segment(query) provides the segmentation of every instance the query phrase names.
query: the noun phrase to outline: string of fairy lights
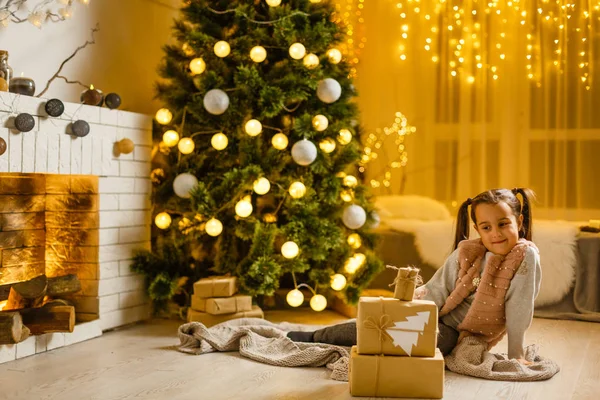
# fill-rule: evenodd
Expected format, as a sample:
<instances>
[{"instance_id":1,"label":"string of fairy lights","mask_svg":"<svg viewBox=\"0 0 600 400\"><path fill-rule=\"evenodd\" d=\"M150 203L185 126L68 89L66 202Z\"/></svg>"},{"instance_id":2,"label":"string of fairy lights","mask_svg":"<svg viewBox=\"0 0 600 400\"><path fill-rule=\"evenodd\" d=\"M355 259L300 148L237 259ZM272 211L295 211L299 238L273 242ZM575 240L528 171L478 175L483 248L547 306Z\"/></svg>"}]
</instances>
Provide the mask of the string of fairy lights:
<instances>
[{"instance_id":1,"label":"string of fairy lights","mask_svg":"<svg viewBox=\"0 0 600 400\"><path fill-rule=\"evenodd\" d=\"M579 82L589 91L591 87L594 50L590 39L595 35L594 23L600 19L600 1L546 0L474 0L467 2L456 0L437 0L433 1L411 0L400 0L395 4L400 17L401 40L399 45L400 59L405 61L414 56L409 54L409 42L414 32L424 32L423 49L431 54L431 62L444 63L451 77L463 77L469 84L484 79L489 75L495 81L500 78L503 66L514 61L520 45L525 45L525 62L527 78L535 82L539 88L543 82L543 72L549 61L561 75L568 68L572 68L571 53L576 52L578 60L575 65L579 71ZM518 31L517 36L509 38L509 34L515 32L515 26ZM511 40L516 43L516 47L508 45ZM549 44L552 48L548 57Z\"/></svg>"}]
</instances>

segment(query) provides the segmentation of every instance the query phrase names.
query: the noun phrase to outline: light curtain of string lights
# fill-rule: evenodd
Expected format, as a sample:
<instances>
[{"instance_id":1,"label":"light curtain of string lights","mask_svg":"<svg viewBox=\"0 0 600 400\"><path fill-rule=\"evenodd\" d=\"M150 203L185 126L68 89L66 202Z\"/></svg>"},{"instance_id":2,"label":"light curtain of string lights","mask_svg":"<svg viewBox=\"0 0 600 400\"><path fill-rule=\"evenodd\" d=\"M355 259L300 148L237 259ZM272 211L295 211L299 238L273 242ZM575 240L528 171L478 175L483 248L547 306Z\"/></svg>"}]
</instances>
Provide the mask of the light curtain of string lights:
<instances>
[{"instance_id":1,"label":"light curtain of string lights","mask_svg":"<svg viewBox=\"0 0 600 400\"><path fill-rule=\"evenodd\" d=\"M526 57L526 76L540 87L543 81L543 72L547 70L546 63L551 62L558 72L562 74L565 67L573 65L573 57L578 58L574 64L579 71L579 82L589 91L592 83L593 51L592 37L596 34L597 22L600 18L600 1L596 0L402 0L395 3L401 19L401 42L399 46L401 60L410 60L409 41L412 34L425 28L425 39L421 44L426 51L431 53L431 60L435 63L443 63L451 77L464 78L469 83L486 78L489 74L494 81L502 76L502 67L516 57ZM508 44L509 40L517 44L516 48ZM518 36L509 39L510 34ZM549 59L547 51L552 52Z\"/></svg>"},{"instance_id":2,"label":"light curtain of string lights","mask_svg":"<svg viewBox=\"0 0 600 400\"><path fill-rule=\"evenodd\" d=\"M410 125L406 117L400 112L396 112L394 123L390 126L382 129L377 128L374 133L370 133L366 139L361 161L359 163L359 172L364 173L369 163L377 159L380 153L392 147L386 144L389 140L393 140L394 148L397 154L391 157L386 155L388 161L383 167L382 171L375 171L370 174L370 185L374 188L379 188L383 185L386 189L391 186L392 170L406 167L408 160L408 155L405 144L406 137L416 131L416 127Z\"/></svg>"},{"instance_id":3,"label":"light curtain of string lights","mask_svg":"<svg viewBox=\"0 0 600 400\"><path fill-rule=\"evenodd\" d=\"M90 0L43 0L38 2L26 0L0 0L0 28L5 27L12 23L15 24L28 22L40 30L45 22L60 22L71 18L74 13L74 3L79 3L85 5L89 4Z\"/></svg>"},{"instance_id":4,"label":"light curtain of string lights","mask_svg":"<svg viewBox=\"0 0 600 400\"><path fill-rule=\"evenodd\" d=\"M365 0L334 0L335 12L332 17L333 21L342 25L345 29L346 38L344 42L339 44L339 49L346 58L351 66L350 77L357 78L357 65L359 62L361 50L364 49L367 40L365 36L363 10L365 6Z\"/></svg>"}]
</instances>

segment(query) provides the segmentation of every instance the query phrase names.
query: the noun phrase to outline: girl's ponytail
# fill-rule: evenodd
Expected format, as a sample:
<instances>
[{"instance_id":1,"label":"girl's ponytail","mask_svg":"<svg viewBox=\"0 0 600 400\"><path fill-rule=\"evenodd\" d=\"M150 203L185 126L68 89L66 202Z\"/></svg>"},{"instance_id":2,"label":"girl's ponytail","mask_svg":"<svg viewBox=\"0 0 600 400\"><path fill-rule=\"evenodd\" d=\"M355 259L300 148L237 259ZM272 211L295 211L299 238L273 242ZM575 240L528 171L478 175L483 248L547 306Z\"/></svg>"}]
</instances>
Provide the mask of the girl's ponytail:
<instances>
[{"instance_id":1,"label":"girl's ponytail","mask_svg":"<svg viewBox=\"0 0 600 400\"><path fill-rule=\"evenodd\" d=\"M470 227L469 226L470 222L468 209L472 202L472 198L468 198L460 207L458 213L456 226L455 239L453 250L456 250L460 242L469 238Z\"/></svg>"},{"instance_id":2,"label":"girl's ponytail","mask_svg":"<svg viewBox=\"0 0 600 400\"><path fill-rule=\"evenodd\" d=\"M531 206L530 202L534 197L534 193L530 189L524 188L516 188L512 190L514 195L521 194L522 198L522 204L521 215L523 215L523 223L520 236L525 239L531 241L532 239L532 219Z\"/></svg>"}]
</instances>

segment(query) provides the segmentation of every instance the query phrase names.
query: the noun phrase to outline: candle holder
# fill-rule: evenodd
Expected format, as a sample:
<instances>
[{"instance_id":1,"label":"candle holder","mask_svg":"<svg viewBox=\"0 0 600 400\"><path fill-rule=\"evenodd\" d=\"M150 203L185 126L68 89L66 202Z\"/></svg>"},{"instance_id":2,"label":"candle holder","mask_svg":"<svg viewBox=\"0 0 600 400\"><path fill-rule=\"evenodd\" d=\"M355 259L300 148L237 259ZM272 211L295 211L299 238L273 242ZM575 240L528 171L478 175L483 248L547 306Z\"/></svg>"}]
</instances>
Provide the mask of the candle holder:
<instances>
[{"instance_id":1,"label":"candle holder","mask_svg":"<svg viewBox=\"0 0 600 400\"><path fill-rule=\"evenodd\" d=\"M21 77L13 77L9 82L9 92L29 96L33 96L35 92L35 82L31 78Z\"/></svg>"},{"instance_id":2,"label":"candle holder","mask_svg":"<svg viewBox=\"0 0 600 400\"><path fill-rule=\"evenodd\" d=\"M81 94L80 99L83 104L95 106L101 106L103 102L104 98L103 94L101 90L95 89L92 84L89 89L84 90Z\"/></svg>"}]
</instances>

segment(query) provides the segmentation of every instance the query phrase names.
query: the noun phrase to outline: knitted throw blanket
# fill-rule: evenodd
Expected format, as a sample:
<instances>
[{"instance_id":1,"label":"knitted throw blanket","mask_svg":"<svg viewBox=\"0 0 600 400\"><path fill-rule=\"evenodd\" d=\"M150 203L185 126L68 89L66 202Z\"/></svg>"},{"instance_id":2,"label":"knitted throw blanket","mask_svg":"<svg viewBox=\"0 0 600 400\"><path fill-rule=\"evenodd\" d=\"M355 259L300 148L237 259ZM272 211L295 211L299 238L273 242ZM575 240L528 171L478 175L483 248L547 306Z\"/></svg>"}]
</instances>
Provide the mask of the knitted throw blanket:
<instances>
[{"instance_id":1,"label":"knitted throw blanket","mask_svg":"<svg viewBox=\"0 0 600 400\"><path fill-rule=\"evenodd\" d=\"M475 336L466 336L445 359L446 367L456 373L490 380L509 381L539 381L549 379L561 370L554 361L542 357L537 354L537 346L533 345L529 346L525 349L525 359L533 364L524 366L514 359L510 360L504 355L487 352L487 342Z\"/></svg>"},{"instance_id":2,"label":"knitted throw blanket","mask_svg":"<svg viewBox=\"0 0 600 400\"><path fill-rule=\"evenodd\" d=\"M239 351L240 355L256 361L276 366L297 367L320 367L325 366L332 371L331 378L340 381L348 381L349 351L345 347L316 343L296 343L287 338L286 332L292 330L315 330L314 326L282 324L274 324L266 320L253 318L242 318L228 321L207 329L202 323L194 322L181 325L178 332L180 341L179 351L186 353L199 355L217 351ZM529 366L523 366L515 360L508 360L503 356L487 352L487 344L476 337L470 336L463 339L450 355L445 358L446 366L453 372L486 379L512 381L532 381L549 379L560 370L558 365L537 355L537 347L529 346L526 350L526 359L535 362Z\"/></svg>"},{"instance_id":3,"label":"knitted throw blanket","mask_svg":"<svg viewBox=\"0 0 600 400\"><path fill-rule=\"evenodd\" d=\"M337 380L348 381L348 372L349 352L347 348L327 344L315 343L298 343L294 342L286 336L285 326L277 325L263 319L251 318L242 318L225 322L209 328L198 322L192 322L180 326L178 334L180 341L179 351L198 355L216 351L239 351L240 355L256 361L276 366L295 367L320 367L325 366L332 371L331 378Z\"/></svg>"}]
</instances>

